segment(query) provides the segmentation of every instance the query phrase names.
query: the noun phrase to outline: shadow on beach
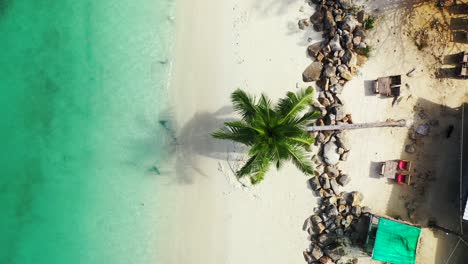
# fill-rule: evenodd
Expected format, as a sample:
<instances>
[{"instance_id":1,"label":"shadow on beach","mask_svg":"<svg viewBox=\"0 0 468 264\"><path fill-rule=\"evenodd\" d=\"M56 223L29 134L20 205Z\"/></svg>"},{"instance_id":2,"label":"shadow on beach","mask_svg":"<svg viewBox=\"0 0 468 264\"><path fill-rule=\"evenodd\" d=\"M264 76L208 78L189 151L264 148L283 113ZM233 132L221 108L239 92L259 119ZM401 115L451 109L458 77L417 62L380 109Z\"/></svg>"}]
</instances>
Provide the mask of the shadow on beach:
<instances>
[{"instance_id":1,"label":"shadow on beach","mask_svg":"<svg viewBox=\"0 0 468 264\"><path fill-rule=\"evenodd\" d=\"M411 182L410 186L393 183L392 192L387 207L387 214L426 228L429 220L434 220L438 225L460 234L460 169L461 113L459 108L450 108L444 105L437 104L424 99L419 99L416 105L413 119L414 123L413 127L409 132L406 142L402 147L400 158L412 161ZM457 241L458 237L436 230L430 229L439 239L436 248L436 263L443 263L448 259L454 245ZM459 244L458 253L452 255L450 263L462 263L468 256L468 248ZM427 136L415 135L413 130L420 125L428 125L430 129ZM406 144L414 144L416 151L410 154L405 151Z\"/></svg>"}]
</instances>

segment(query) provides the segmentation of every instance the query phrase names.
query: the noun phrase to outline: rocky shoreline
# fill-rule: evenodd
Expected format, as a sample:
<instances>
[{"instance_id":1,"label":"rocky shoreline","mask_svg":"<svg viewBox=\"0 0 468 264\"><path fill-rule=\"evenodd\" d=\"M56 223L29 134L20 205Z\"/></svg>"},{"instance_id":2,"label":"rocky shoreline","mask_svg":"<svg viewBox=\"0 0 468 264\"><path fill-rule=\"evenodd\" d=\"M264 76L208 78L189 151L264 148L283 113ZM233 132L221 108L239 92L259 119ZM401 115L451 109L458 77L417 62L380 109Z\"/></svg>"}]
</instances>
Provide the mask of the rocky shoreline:
<instances>
[{"instance_id":1,"label":"rocky shoreline","mask_svg":"<svg viewBox=\"0 0 468 264\"><path fill-rule=\"evenodd\" d=\"M350 176L340 170L337 165L341 161L346 161L350 151L346 143L344 132L338 131L323 131L312 133L319 150L317 155L312 156L313 161L316 166L316 173L308 182L310 187L317 196L321 197L318 207L314 208L314 214L305 221L303 229L308 232L311 243L310 247L303 252L304 257L307 263L312 264L319 263L324 264L357 263L357 259L350 260L349 251L350 247L362 246L364 242L358 231L366 224L363 216L371 214L370 208L361 205L364 196L359 191L345 192L340 190L350 182ZM308 5L315 7L315 11L310 18L299 20L298 25L301 30L311 26L316 31L322 32L323 40L309 45L307 51L313 62L303 71L303 82L316 82L318 90L318 100L313 103L313 109L321 112L321 117L316 122L315 126L347 124L352 122L351 114L346 114L343 107L344 102L340 95L348 81L352 79L357 70L358 65L362 65L367 59L369 48L366 43L365 23L367 18L364 11L359 9L349 0L312 0Z\"/></svg>"}]
</instances>

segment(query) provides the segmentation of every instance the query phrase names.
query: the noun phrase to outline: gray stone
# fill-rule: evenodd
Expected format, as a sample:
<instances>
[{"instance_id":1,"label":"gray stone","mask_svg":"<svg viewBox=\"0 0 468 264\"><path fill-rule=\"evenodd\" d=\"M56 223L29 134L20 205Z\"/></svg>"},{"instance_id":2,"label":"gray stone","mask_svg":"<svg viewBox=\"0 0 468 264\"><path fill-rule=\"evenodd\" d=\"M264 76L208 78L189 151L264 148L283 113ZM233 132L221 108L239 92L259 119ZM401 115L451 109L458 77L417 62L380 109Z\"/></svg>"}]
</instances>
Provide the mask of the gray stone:
<instances>
[{"instance_id":1,"label":"gray stone","mask_svg":"<svg viewBox=\"0 0 468 264\"><path fill-rule=\"evenodd\" d=\"M339 35L335 35L335 37L331 40L330 40L329 44L333 52L334 51L341 51L342 49L341 45L340 44L340 39ZM337 56L334 57L337 57L338 55L338 53L337 52Z\"/></svg>"},{"instance_id":2,"label":"gray stone","mask_svg":"<svg viewBox=\"0 0 468 264\"><path fill-rule=\"evenodd\" d=\"M304 251L303 250L303 255L306 262L306 263L310 263L314 260L310 254L308 253L310 252Z\"/></svg>"},{"instance_id":3,"label":"gray stone","mask_svg":"<svg viewBox=\"0 0 468 264\"><path fill-rule=\"evenodd\" d=\"M351 63L353 60L355 56L355 55L352 51L348 50L347 49L345 53L341 58L342 62L345 64L351 64Z\"/></svg>"},{"instance_id":4,"label":"gray stone","mask_svg":"<svg viewBox=\"0 0 468 264\"><path fill-rule=\"evenodd\" d=\"M335 27L336 26L336 22L334 21L334 17L331 11L329 10L327 10L324 18L323 25L324 29L329 30Z\"/></svg>"},{"instance_id":5,"label":"gray stone","mask_svg":"<svg viewBox=\"0 0 468 264\"><path fill-rule=\"evenodd\" d=\"M416 151L415 144L409 144L405 146L405 151L408 153L415 153Z\"/></svg>"},{"instance_id":6,"label":"gray stone","mask_svg":"<svg viewBox=\"0 0 468 264\"><path fill-rule=\"evenodd\" d=\"M311 255L313 259L314 260L318 260L323 256L323 252L322 252L321 248L315 245L312 248L310 256Z\"/></svg>"},{"instance_id":7,"label":"gray stone","mask_svg":"<svg viewBox=\"0 0 468 264\"><path fill-rule=\"evenodd\" d=\"M339 105L337 105L331 109L331 111L335 116L337 121L338 120L342 120L346 115L344 111L344 110L343 106Z\"/></svg>"},{"instance_id":8,"label":"gray stone","mask_svg":"<svg viewBox=\"0 0 468 264\"><path fill-rule=\"evenodd\" d=\"M337 168L333 166L327 166L325 170L328 176L332 178L337 177L339 174L339 172Z\"/></svg>"},{"instance_id":9,"label":"gray stone","mask_svg":"<svg viewBox=\"0 0 468 264\"><path fill-rule=\"evenodd\" d=\"M346 72L348 71L348 67L347 66L342 64L343 65L340 65L337 67L337 71L341 74L341 73ZM346 52L343 52L345 53L342 55L343 57Z\"/></svg>"},{"instance_id":10,"label":"gray stone","mask_svg":"<svg viewBox=\"0 0 468 264\"><path fill-rule=\"evenodd\" d=\"M342 155L341 153L340 160L342 161L346 161L348 159L349 155L349 151L344 152Z\"/></svg>"},{"instance_id":11,"label":"gray stone","mask_svg":"<svg viewBox=\"0 0 468 264\"><path fill-rule=\"evenodd\" d=\"M336 72L336 67L335 67L331 64L327 64L325 67L324 72L323 70L323 75L328 78L333 77L335 76Z\"/></svg>"},{"instance_id":12,"label":"gray stone","mask_svg":"<svg viewBox=\"0 0 468 264\"><path fill-rule=\"evenodd\" d=\"M346 30L352 33L357 26L361 26L361 23L358 22L355 17L351 15L347 15L343 20L340 25L340 27L342 30Z\"/></svg>"},{"instance_id":13,"label":"gray stone","mask_svg":"<svg viewBox=\"0 0 468 264\"><path fill-rule=\"evenodd\" d=\"M308 52L311 57L317 57L317 56L321 49L321 42L317 42L315 43L314 43L308 46Z\"/></svg>"},{"instance_id":14,"label":"gray stone","mask_svg":"<svg viewBox=\"0 0 468 264\"><path fill-rule=\"evenodd\" d=\"M345 9L351 9L353 6L353 1L351 0L340 0L338 1L342 8Z\"/></svg>"},{"instance_id":15,"label":"gray stone","mask_svg":"<svg viewBox=\"0 0 468 264\"><path fill-rule=\"evenodd\" d=\"M303 81L306 82L311 82L319 80L322 72L323 66L323 65L321 62L317 61L315 62L313 62L304 70L303 75Z\"/></svg>"},{"instance_id":16,"label":"gray stone","mask_svg":"<svg viewBox=\"0 0 468 264\"><path fill-rule=\"evenodd\" d=\"M338 183L342 186L346 186L349 183L351 179L347 174L345 174L341 175L338 179Z\"/></svg>"},{"instance_id":17,"label":"gray stone","mask_svg":"<svg viewBox=\"0 0 468 264\"><path fill-rule=\"evenodd\" d=\"M304 30L305 28L310 26L310 23L308 19L302 19L298 21L298 25L299 29Z\"/></svg>"},{"instance_id":18,"label":"gray stone","mask_svg":"<svg viewBox=\"0 0 468 264\"><path fill-rule=\"evenodd\" d=\"M336 195L339 195L341 193L340 188L335 178L331 179L330 182L331 188Z\"/></svg>"},{"instance_id":19,"label":"gray stone","mask_svg":"<svg viewBox=\"0 0 468 264\"><path fill-rule=\"evenodd\" d=\"M310 216L312 217L310 218L313 223L316 224L321 223L322 221L321 217L317 215L312 215L314 216Z\"/></svg>"},{"instance_id":20,"label":"gray stone","mask_svg":"<svg viewBox=\"0 0 468 264\"><path fill-rule=\"evenodd\" d=\"M334 234L329 233L327 234L325 233L320 235L317 240L320 245L325 246L326 246L336 241L336 235Z\"/></svg>"},{"instance_id":21,"label":"gray stone","mask_svg":"<svg viewBox=\"0 0 468 264\"><path fill-rule=\"evenodd\" d=\"M327 214L330 216L334 216L338 215L338 210L336 206L334 205L329 205L327 208ZM326 225L328 226L334 221L330 219L328 219L332 221Z\"/></svg>"},{"instance_id":22,"label":"gray stone","mask_svg":"<svg viewBox=\"0 0 468 264\"><path fill-rule=\"evenodd\" d=\"M317 191L319 190L321 186L320 185L318 177L313 177L309 179L308 182L309 185L312 190Z\"/></svg>"},{"instance_id":23,"label":"gray stone","mask_svg":"<svg viewBox=\"0 0 468 264\"><path fill-rule=\"evenodd\" d=\"M328 143L324 145L323 152L323 157L325 162L329 165L335 165L339 162L340 156L336 151L337 147L335 143L333 142L328 142Z\"/></svg>"},{"instance_id":24,"label":"gray stone","mask_svg":"<svg viewBox=\"0 0 468 264\"><path fill-rule=\"evenodd\" d=\"M322 23L323 19L323 13L319 11L316 11L310 18L311 23L314 24Z\"/></svg>"},{"instance_id":25,"label":"gray stone","mask_svg":"<svg viewBox=\"0 0 468 264\"><path fill-rule=\"evenodd\" d=\"M342 155L345 151L343 148L338 148L337 153L338 151L338 154Z\"/></svg>"},{"instance_id":26,"label":"gray stone","mask_svg":"<svg viewBox=\"0 0 468 264\"><path fill-rule=\"evenodd\" d=\"M420 125L416 128L415 132L416 131L419 135L426 136L429 134L430 130L430 126L426 124L422 124L424 125Z\"/></svg>"},{"instance_id":27,"label":"gray stone","mask_svg":"<svg viewBox=\"0 0 468 264\"><path fill-rule=\"evenodd\" d=\"M330 189L330 187L331 187L329 178L327 176L323 177L325 176L321 176L320 181L321 185L323 189Z\"/></svg>"},{"instance_id":28,"label":"gray stone","mask_svg":"<svg viewBox=\"0 0 468 264\"><path fill-rule=\"evenodd\" d=\"M330 91L336 94L341 94L343 90L344 86L341 86L343 85L337 83L337 84L334 85L329 88Z\"/></svg>"},{"instance_id":29,"label":"gray stone","mask_svg":"<svg viewBox=\"0 0 468 264\"><path fill-rule=\"evenodd\" d=\"M329 84L332 85L332 86L337 84L338 83L338 79L335 77L330 77L329 80Z\"/></svg>"},{"instance_id":30,"label":"gray stone","mask_svg":"<svg viewBox=\"0 0 468 264\"><path fill-rule=\"evenodd\" d=\"M363 10L359 11L357 14L357 18L358 22L363 23L365 19L365 11Z\"/></svg>"}]
</instances>

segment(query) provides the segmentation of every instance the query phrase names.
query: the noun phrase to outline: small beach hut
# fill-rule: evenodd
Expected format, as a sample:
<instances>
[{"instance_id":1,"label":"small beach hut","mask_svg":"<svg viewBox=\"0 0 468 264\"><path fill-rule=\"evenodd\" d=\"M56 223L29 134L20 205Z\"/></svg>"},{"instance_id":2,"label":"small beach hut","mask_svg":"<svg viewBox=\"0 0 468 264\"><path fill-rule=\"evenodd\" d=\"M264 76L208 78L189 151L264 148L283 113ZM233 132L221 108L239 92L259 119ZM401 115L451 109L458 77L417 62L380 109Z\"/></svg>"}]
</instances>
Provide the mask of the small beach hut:
<instances>
[{"instance_id":1,"label":"small beach hut","mask_svg":"<svg viewBox=\"0 0 468 264\"><path fill-rule=\"evenodd\" d=\"M367 241L366 242L366 250L372 253L372 259L375 260L388 263L401 264L415 264L417 248L421 232L420 228L409 224L383 217L373 216L372 217L369 228Z\"/></svg>"}]
</instances>

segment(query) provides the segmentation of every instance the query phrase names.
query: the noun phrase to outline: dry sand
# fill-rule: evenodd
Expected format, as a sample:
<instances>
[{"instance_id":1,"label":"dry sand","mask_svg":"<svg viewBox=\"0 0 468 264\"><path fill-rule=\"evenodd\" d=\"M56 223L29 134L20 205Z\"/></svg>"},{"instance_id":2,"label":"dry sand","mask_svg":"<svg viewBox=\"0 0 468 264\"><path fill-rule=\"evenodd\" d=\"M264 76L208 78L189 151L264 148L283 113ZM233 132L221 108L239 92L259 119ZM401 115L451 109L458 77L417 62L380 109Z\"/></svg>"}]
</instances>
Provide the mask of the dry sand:
<instances>
[{"instance_id":1,"label":"dry sand","mask_svg":"<svg viewBox=\"0 0 468 264\"><path fill-rule=\"evenodd\" d=\"M179 1L176 21L178 25L176 56L172 85L177 111L173 113L176 125L178 144L174 162L177 169L174 177L167 179L166 194L168 205L165 240L160 247L163 251L157 263L233 263L253 264L264 263L303 263L302 250L308 246L307 235L301 228L305 218L312 214L316 199L306 185L306 177L289 164L278 171L272 169L262 184L252 188L243 188L233 175L232 169L239 165L236 159L243 156L243 150L227 142L219 142L210 138L209 133L221 127L223 122L233 117L228 95L238 86L254 94L265 93L275 101L288 91L303 87L301 73L311 60L306 56L307 39L320 40L320 34L308 30L300 31L297 27L297 20L312 15L312 9L302 0L208 0L203 1ZM345 190L360 190L365 196L364 203L378 213L401 217L423 225L430 216L440 218L440 223L455 229L458 224L439 216L454 214L455 203L443 200L454 193L448 189L455 182L445 179L449 173L458 173L453 168L458 163L459 124L456 110L450 111L466 100L464 83L458 80L434 78L437 61L425 51L419 51L400 24L406 17L397 2L380 2L370 1L368 8L381 7L377 30L371 33L372 44L375 48L374 54L360 71L360 75L347 85L343 94L346 109L352 114L355 122L382 121L388 118L410 120L418 124L433 119L439 120L439 126L434 128L429 136L419 141L418 154L408 155L404 154L404 146L408 139L408 128L374 129L348 132L351 157L339 166L353 178ZM416 180L416 187L398 186L373 176L374 171L373 162L403 157L415 160L418 175L429 172L433 182ZM397 106L391 107L391 99L382 99L367 93L365 82L380 76L405 73L415 67L417 71L415 77L402 79L410 88L403 88L403 99ZM419 263L441 263L446 258L453 239L438 243L439 234L424 229ZM409 199L418 207L410 220L405 205ZM445 139L444 132L448 124L455 124L455 131L450 139ZM421 120L414 105L420 105L431 116ZM428 195L432 191L442 192L444 197ZM415 190L426 192L416 197ZM393 3L383 7L382 3Z\"/></svg>"}]
</instances>

